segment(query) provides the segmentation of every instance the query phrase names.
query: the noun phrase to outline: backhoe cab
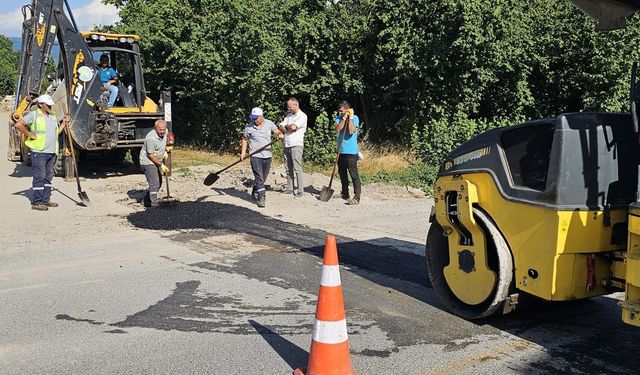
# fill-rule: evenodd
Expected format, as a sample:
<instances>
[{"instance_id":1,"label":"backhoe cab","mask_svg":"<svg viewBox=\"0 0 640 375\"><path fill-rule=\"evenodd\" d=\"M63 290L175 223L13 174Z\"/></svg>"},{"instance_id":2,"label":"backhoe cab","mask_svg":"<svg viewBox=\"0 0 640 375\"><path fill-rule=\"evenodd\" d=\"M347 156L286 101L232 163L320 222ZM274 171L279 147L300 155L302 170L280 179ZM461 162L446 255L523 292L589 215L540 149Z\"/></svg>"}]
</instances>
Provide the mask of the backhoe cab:
<instances>
[{"instance_id":1,"label":"backhoe cab","mask_svg":"<svg viewBox=\"0 0 640 375\"><path fill-rule=\"evenodd\" d=\"M436 294L449 311L468 319L482 318L493 314L513 311L522 292L549 301L563 301L586 298L621 291L626 295L620 303L624 322L640 327L640 186L639 179L640 153L637 106L637 69L634 63L631 82L631 113L569 113L550 118L492 130L476 136L451 152L441 166L434 188L434 208L425 251L428 274ZM592 0L571 0L574 4L598 21L601 29L621 28L640 7L640 1Z\"/></svg>"},{"instance_id":2,"label":"backhoe cab","mask_svg":"<svg viewBox=\"0 0 640 375\"><path fill-rule=\"evenodd\" d=\"M52 111L57 114L71 114L71 124L69 128L73 141L70 145L66 136L60 138L63 151L57 167L59 174L73 178L69 148L76 147L79 155L101 154L105 163L116 164L123 162L127 152L131 151L132 161L136 164L146 134L153 129L155 121L161 119L165 120L171 133L171 98L169 92L162 93L158 104L147 96L140 59L139 36L78 31L66 0L35 0L23 7L24 18L18 82L15 107L9 126L9 160L29 162L29 152L20 133L13 127L16 121L30 111L35 99L43 90L43 82L50 59L54 40L58 41L60 52L55 76L47 75L51 80L46 90L56 104ZM102 55L109 56L109 66L118 72L118 92L113 106L108 108L109 91L105 91L100 75L99 60Z\"/></svg>"}]
</instances>

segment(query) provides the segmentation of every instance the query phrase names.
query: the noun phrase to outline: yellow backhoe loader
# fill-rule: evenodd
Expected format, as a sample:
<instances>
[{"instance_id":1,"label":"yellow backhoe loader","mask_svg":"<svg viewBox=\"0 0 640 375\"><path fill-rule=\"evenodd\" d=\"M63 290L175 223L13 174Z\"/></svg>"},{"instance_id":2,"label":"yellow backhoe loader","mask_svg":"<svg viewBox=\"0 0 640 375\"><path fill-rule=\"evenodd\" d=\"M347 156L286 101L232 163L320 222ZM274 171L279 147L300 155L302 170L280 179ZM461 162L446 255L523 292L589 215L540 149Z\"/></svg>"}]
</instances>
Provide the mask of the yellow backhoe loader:
<instances>
[{"instance_id":1,"label":"yellow backhoe loader","mask_svg":"<svg viewBox=\"0 0 640 375\"><path fill-rule=\"evenodd\" d=\"M51 81L46 89L56 104L53 109L56 114L69 113L71 117L71 145L67 137L60 136L64 151L58 161L57 173L69 178L74 177L69 148L75 147L83 154L102 154L106 163L117 164L124 161L126 152L131 150L132 161L136 164L146 134L152 129L156 120L165 119L170 133L172 129L171 112L171 97L169 91L162 92L158 104L147 96L140 57L139 36L93 32L79 32L67 0L35 0L21 8L24 17L18 81L14 111L9 123L9 139L8 160L29 162L29 152L20 133L14 127L16 121L30 110L35 100L41 93L45 77ZM106 91L101 78L98 60L103 56L107 57L109 66L118 72L117 93ZM57 38L60 51L56 74L46 74L54 43ZM114 95L112 106L107 106L109 95Z\"/></svg>"}]
</instances>

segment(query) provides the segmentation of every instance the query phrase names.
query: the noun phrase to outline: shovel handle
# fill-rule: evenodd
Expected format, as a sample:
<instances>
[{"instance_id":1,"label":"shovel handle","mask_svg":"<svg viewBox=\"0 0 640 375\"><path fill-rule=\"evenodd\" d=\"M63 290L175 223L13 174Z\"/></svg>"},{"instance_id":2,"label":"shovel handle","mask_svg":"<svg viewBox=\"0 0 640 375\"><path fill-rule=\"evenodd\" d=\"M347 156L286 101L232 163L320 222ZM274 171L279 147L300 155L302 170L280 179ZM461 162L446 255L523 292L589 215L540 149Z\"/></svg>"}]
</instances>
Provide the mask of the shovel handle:
<instances>
[{"instance_id":1,"label":"shovel handle","mask_svg":"<svg viewBox=\"0 0 640 375\"><path fill-rule=\"evenodd\" d=\"M165 181L167 193L167 198L168 198L172 197L170 196L169 183L169 178L167 174L165 172Z\"/></svg>"},{"instance_id":2,"label":"shovel handle","mask_svg":"<svg viewBox=\"0 0 640 375\"><path fill-rule=\"evenodd\" d=\"M345 122L344 128L342 132L342 138L338 146L338 149L335 162L334 162L332 174L330 179L329 186L327 187L331 188L332 182L334 178L335 173L339 158L341 149L342 149L342 145L346 136L346 133L348 128L348 124L346 123ZM349 119L349 117L347 114L346 118Z\"/></svg>"},{"instance_id":3,"label":"shovel handle","mask_svg":"<svg viewBox=\"0 0 640 375\"><path fill-rule=\"evenodd\" d=\"M79 192L81 192L81 188L78 170L77 169L74 146L73 147L73 142L70 131L66 126L64 130L66 134L68 142L68 146L71 152L73 171L76 178L77 186Z\"/></svg>"},{"instance_id":4,"label":"shovel handle","mask_svg":"<svg viewBox=\"0 0 640 375\"><path fill-rule=\"evenodd\" d=\"M214 173L216 175L223 172L232 167L240 163L254 155L263 151L267 148L271 146L275 143L280 139L276 139L268 144L253 152L249 154L247 158L243 159L241 159L233 163Z\"/></svg>"}]
</instances>

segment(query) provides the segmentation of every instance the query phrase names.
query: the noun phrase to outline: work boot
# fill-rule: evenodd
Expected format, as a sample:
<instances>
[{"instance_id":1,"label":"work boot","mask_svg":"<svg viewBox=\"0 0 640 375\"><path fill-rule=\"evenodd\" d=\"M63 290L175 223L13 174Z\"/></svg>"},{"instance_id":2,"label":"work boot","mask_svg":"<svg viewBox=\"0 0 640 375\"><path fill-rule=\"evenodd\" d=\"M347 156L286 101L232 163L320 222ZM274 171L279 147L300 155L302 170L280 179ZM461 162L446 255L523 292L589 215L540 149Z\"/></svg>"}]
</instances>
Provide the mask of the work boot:
<instances>
[{"instance_id":1,"label":"work boot","mask_svg":"<svg viewBox=\"0 0 640 375\"><path fill-rule=\"evenodd\" d=\"M45 206L50 208L54 207L58 207L58 204L54 202L48 202L44 203Z\"/></svg>"},{"instance_id":2,"label":"work boot","mask_svg":"<svg viewBox=\"0 0 640 375\"><path fill-rule=\"evenodd\" d=\"M258 207L262 208L266 207L266 197L263 196L258 198L257 205Z\"/></svg>"},{"instance_id":3,"label":"work boot","mask_svg":"<svg viewBox=\"0 0 640 375\"><path fill-rule=\"evenodd\" d=\"M349 200L347 202L348 205L358 205L359 203L359 199L358 199L354 197L353 198L349 198Z\"/></svg>"},{"instance_id":4,"label":"work boot","mask_svg":"<svg viewBox=\"0 0 640 375\"><path fill-rule=\"evenodd\" d=\"M31 208L33 209L31 210L47 211L48 209L48 207L44 204L32 204Z\"/></svg>"},{"instance_id":5,"label":"work boot","mask_svg":"<svg viewBox=\"0 0 640 375\"><path fill-rule=\"evenodd\" d=\"M344 200L348 201L350 198L349 194L347 193L341 193L341 198Z\"/></svg>"},{"instance_id":6,"label":"work boot","mask_svg":"<svg viewBox=\"0 0 640 375\"><path fill-rule=\"evenodd\" d=\"M257 192L255 188L255 186L252 190L251 194L255 201L258 201L259 199L258 193Z\"/></svg>"}]
</instances>

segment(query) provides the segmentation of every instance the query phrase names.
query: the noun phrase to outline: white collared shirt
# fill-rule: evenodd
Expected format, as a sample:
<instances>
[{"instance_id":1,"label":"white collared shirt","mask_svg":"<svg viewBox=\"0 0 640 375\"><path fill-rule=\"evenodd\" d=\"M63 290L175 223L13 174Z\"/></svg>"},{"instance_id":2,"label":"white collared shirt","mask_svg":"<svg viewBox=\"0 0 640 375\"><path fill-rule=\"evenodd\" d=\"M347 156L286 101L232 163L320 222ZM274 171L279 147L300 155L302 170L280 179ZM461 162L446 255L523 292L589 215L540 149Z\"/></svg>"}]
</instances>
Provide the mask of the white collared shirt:
<instances>
[{"instance_id":1,"label":"white collared shirt","mask_svg":"<svg viewBox=\"0 0 640 375\"><path fill-rule=\"evenodd\" d=\"M298 129L293 132L285 132L284 143L285 147L302 146L304 145L304 133L306 132L307 124L307 116L302 110L298 110L298 112L294 115L290 112L286 115L284 119L280 125L288 125L292 124L296 125Z\"/></svg>"}]
</instances>

